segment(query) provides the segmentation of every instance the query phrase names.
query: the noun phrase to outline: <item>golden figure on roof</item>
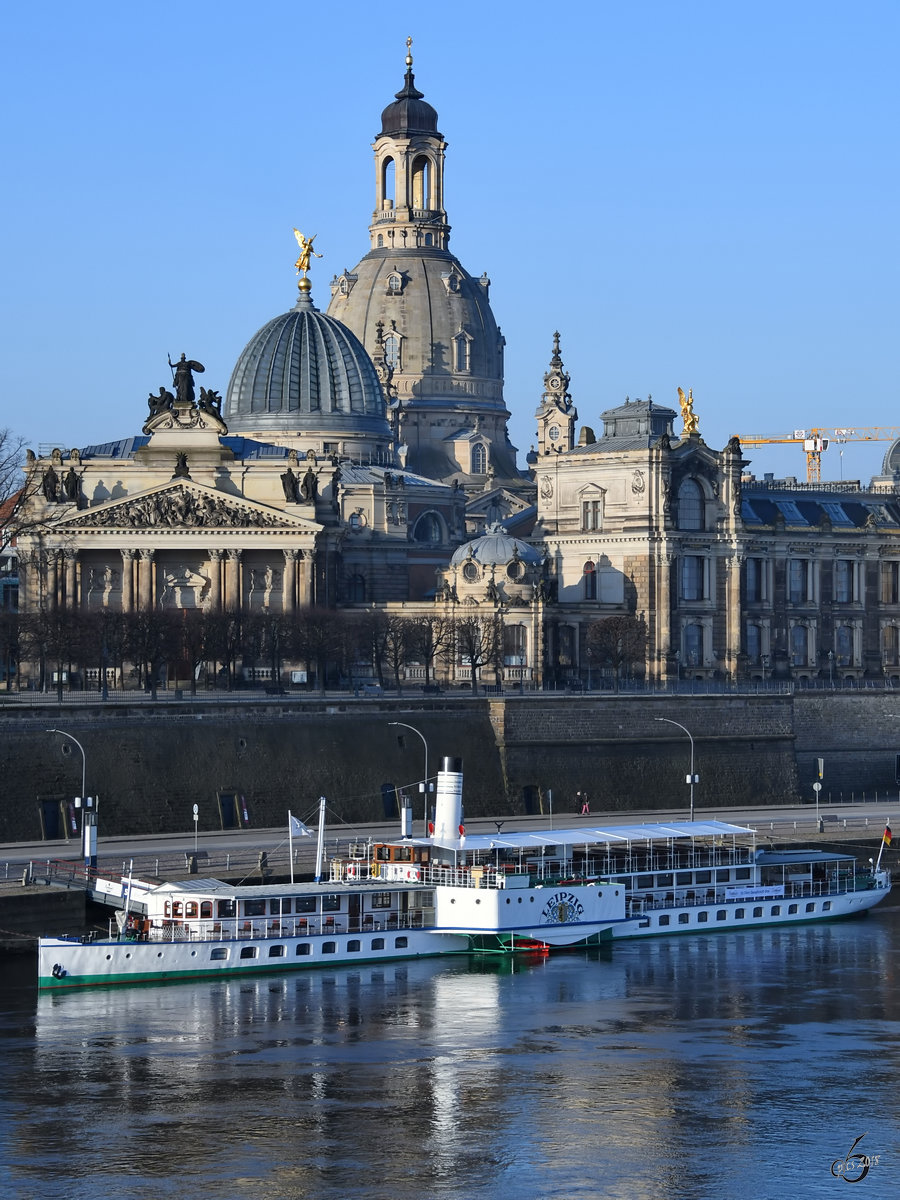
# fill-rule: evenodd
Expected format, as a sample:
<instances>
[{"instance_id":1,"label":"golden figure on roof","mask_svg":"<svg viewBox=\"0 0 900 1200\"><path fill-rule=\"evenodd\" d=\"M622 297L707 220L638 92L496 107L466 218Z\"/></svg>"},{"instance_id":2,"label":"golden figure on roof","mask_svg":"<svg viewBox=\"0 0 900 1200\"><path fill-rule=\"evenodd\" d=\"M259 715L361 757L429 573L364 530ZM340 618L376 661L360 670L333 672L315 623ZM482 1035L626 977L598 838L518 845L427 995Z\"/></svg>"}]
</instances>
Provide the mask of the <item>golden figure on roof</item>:
<instances>
[{"instance_id":1,"label":"golden figure on roof","mask_svg":"<svg viewBox=\"0 0 900 1200\"><path fill-rule=\"evenodd\" d=\"M305 280L310 265L310 261L312 256L320 258L324 257L313 250L313 243L317 234L307 239L300 231L294 228L294 233L300 248L300 254L295 264L295 268L299 274L301 271Z\"/></svg>"},{"instance_id":2,"label":"golden figure on roof","mask_svg":"<svg viewBox=\"0 0 900 1200\"><path fill-rule=\"evenodd\" d=\"M697 415L693 412L693 406L692 389L690 389L686 397L682 387L677 387L683 423L684 427L683 431L686 436L691 436L699 432Z\"/></svg>"}]
</instances>

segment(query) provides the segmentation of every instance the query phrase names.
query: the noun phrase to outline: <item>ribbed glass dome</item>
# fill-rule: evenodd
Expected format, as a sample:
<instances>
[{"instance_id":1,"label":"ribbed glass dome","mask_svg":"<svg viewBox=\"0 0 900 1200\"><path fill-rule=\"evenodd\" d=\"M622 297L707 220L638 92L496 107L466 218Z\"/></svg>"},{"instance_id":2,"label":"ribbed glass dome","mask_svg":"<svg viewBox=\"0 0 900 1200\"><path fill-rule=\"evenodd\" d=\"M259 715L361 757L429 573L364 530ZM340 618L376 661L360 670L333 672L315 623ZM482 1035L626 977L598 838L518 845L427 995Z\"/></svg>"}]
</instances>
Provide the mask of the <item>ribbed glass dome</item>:
<instances>
[{"instance_id":1,"label":"ribbed glass dome","mask_svg":"<svg viewBox=\"0 0 900 1200\"><path fill-rule=\"evenodd\" d=\"M344 436L363 435L390 439L383 392L373 364L357 337L344 324L316 309L307 293L302 293L294 309L271 320L256 333L240 355L229 382L223 415L233 433L250 428L258 431L299 430Z\"/></svg>"}]
</instances>

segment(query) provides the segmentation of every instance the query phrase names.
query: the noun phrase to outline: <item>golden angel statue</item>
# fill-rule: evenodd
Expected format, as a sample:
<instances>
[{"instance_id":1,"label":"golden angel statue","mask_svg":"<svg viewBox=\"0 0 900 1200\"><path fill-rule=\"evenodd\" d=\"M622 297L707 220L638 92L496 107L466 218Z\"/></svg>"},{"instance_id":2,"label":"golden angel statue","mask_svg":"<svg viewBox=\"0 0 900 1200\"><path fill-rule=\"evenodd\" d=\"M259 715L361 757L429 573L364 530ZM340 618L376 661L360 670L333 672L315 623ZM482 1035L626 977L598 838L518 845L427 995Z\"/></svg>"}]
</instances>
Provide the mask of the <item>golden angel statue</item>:
<instances>
[{"instance_id":1,"label":"golden angel statue","mask_svg":"<svg viewBox=\"0 0 900 1200\"><path fill-rule=\"evenodd\" d=\"M677 387L683 423L684 427L683 432L687 436L699 433L698 424L698 419L693 410L692 388L686 397L682 387Z\"/></svg>"},{"instance_id":2,"label":"golden angel statue","mask_svg":"<svg viewBox=\"0 0 900 1200\"><path fill-rule=\"evenodd\" d=\"M311 256L320 258L324 257L313 250L313 243L317 234L307 239L300 231L294 228L294 233L300 248L300 254L295 264L295 267L298 273L302 272L305 279L310 265Z\"/></svg>"}]
</instances>

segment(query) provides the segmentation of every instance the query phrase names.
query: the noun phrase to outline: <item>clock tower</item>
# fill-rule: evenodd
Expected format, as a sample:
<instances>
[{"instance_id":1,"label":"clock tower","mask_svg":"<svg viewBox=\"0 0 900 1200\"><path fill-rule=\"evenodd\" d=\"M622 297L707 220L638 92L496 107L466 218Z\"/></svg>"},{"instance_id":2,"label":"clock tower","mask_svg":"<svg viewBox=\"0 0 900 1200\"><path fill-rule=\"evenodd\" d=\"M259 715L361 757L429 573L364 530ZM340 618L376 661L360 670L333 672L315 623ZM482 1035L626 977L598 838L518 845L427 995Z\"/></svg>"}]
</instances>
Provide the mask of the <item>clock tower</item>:
<instances>
[{"instance_id":1,"label":"clock tower","mask_svg":"<svg viewBox=\"0 0 900 1200\"><path fill-rule=\"evenodd\" d=\"M573 449L577 412L568 393L570 377L564 368L559 351L559 333L555 331L550 368L544 377L544 390L540 406L536 413L538 425L538 455L542 457L554 453L562 453Z\"/></svg>"}]
</instances>

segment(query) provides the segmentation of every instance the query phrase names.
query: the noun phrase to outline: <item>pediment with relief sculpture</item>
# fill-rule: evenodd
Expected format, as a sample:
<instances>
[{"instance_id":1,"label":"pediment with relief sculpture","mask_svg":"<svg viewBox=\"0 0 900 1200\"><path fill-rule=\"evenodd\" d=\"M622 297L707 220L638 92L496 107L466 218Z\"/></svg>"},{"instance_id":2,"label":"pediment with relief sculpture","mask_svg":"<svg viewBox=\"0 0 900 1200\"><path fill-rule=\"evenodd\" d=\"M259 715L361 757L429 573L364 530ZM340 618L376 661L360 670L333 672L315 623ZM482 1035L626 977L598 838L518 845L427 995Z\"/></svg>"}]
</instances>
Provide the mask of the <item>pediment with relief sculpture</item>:
<instances>
[{"instance_id":1,"label":"pediment with relief sculpture","mask_svg":"<svg viewBox=\"0 0 900 1200\"><path fill-rule=\"evenodd\" d=\"M109 502L60 523L58 528L77 529L111 528L146 531L158 529L212 529L216 530L263 529L317 532L321 528L317 523L290 515L257 502L227 495L219 491L196 484L178 483L164 486L129 498Z\"/></svg>"}]
</instances>

